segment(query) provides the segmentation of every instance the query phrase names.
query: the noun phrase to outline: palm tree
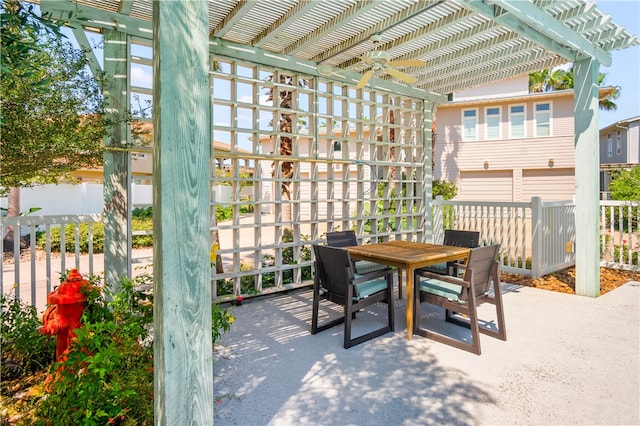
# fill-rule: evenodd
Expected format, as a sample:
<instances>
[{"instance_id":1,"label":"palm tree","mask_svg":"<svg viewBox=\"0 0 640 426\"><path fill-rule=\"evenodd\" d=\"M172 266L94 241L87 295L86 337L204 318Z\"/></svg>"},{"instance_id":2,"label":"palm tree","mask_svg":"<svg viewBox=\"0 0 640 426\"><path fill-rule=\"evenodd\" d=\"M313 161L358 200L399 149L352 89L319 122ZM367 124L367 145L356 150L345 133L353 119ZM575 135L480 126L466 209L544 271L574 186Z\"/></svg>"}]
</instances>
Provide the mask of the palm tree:
<instances>
[{"instance_id":1,"label":"palm tree","mask_svg":"<svg viewBox=\"0 0 640 426\"><path fill-rule=\"evenodd\" d=\"M552 71L545 69L529 74L529 92L534 93L570 89L574 89L574 69L572 65L568 70L558 69ZM600 109L608 111L614 111L618 108L613 100L617 99L620 95L620 88L616 86L616 89L607 97L599 100L599 105ZM602 86L606 78L606 74L599 72L598 79L598 86Z\"/></svg>"}]
</instances>

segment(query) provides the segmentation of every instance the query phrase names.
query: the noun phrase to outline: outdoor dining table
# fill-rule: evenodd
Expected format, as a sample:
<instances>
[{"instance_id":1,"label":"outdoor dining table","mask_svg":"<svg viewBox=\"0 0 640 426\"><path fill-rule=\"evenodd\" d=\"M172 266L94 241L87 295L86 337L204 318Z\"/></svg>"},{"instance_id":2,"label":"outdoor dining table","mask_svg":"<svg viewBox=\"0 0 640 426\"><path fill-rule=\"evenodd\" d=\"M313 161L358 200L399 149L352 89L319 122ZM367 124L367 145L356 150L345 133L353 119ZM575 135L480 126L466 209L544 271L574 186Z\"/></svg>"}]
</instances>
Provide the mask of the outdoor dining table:
<instances>
[{"instance_id":1,"label":"outdoor dining table","mask_svg":"<svg viewBox=\"0 0 640 426\"><path fill-rule=\"evenodd\" d=\"M413 332L413 312L414 306L413 276L416 269L439 263L467 259L470 248L397 240L365 245L353 246L348 248L351 257L355 260L364 260L378 263L398 268L398 283L400 290L402 286L402 269L406 272L406 315L408 340L412 340Z\"/></svg>"}]
</instances>

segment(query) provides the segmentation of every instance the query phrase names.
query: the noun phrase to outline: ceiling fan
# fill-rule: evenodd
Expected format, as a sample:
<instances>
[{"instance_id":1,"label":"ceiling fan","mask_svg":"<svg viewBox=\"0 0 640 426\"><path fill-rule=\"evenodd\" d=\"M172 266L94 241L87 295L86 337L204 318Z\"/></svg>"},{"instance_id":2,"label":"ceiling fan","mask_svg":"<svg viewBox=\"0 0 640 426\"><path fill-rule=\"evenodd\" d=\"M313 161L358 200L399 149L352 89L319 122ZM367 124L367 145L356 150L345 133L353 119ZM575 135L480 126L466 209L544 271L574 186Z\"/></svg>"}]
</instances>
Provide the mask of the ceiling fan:
<instances>
[{"instance_id":1,"label":"ceiling fan","mask_svg":"<svg viewBox=\"0 0 640 426\"><path fill-rule=\"evenodd\" d=\"M425 62L421 60L390 60L389 52L384 51L374 50L363 56L359 59L372 67L366 72L365 72L356 86L357 89L364 87L375 73L382 71L385 73L411 84L415 83L418 79L393 67L401 66L426 66ZM376 34L371 39L376 47L381 39L380 34Z\"/></svg>"}]
</instances>

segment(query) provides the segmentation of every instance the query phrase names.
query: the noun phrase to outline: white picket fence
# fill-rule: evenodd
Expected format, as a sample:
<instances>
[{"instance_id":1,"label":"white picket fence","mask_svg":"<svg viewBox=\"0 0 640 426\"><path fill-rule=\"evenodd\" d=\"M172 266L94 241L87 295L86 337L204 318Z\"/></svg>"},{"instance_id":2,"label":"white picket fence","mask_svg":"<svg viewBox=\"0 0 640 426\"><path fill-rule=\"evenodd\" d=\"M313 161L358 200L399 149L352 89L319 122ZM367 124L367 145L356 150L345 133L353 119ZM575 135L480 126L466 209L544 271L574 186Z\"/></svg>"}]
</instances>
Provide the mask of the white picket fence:
<instances>
[{"instance_id":1,"label":"white picket fence","mask_svg":"<svg viewBox=\"0 0 640 426\"><path fill-rule=\"evenodd\" d=\"M544 202L538 197L533 197L530 202L486 202L445 200L438 196L433 203L434 242L442 243L445 229L478 230L483 244L496 243L501 245L500 258L503 271L538 277L554 272L575 264L575 205L574 201L556 202ZM640 217L640 202L600 201L601 209L600 243L601 266L635 271L640 270L638 259L640 232L638 225Z\"/></svg>"},{"instance_id":2,"label":"white picket fence","mask_svg":"<svg viewBox=\"0 0 640 426\"><path fill-rule=\"evenodd\" d=\"M571 202L544 202L538 197L532 198L531 202L506 203L500 202L480 202L444 200L439 196L433 203L433 242L442 243L445 229L479 230L483 244L496 243L501 244L500 259L504 271L538 277L575 264L575 204ZM4 235L7 227L13 227L16 235L29 235L29 247L21 250L17 238L7 259L1 243L0 254L3 259L3 272L0 276L0 293L5 294L12 293L26 302L39 307L46 305L46 296L58 282L61 272L77 266L85 274L101 273L95 268L97 258L101 266L102 255L95 254L90 243L88 253L83 253L80 247L81 224L87 224L90 236L94 224L102 220L101 214L93 215L26 216L20 217L0 218L0 235ZM638 257L640 238L640 202L601 201L601 266L636 271L640 270ZM54 253L51 249L51 229L60 227L62 234L72 232L75 249L71 252ZM36 250L36 232L44 232L45 244L44 253ZM21 262L21 257L28 254L29 262ZM72 225L72 230L65 229L65 225Z\"/></svg>"}]
</instances>

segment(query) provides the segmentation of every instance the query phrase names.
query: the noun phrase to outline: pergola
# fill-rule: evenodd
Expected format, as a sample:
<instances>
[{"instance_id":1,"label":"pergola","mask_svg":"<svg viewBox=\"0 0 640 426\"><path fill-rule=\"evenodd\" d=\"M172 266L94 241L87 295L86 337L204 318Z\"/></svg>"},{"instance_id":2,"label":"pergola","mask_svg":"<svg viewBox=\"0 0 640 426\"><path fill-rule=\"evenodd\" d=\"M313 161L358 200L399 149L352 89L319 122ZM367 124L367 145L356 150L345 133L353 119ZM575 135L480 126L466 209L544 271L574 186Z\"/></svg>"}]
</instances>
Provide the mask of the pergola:
<instances>
[{"instance_id":1,"label":"pergola","mask_svg":"<svg viewBox=\"0 0 640 426\"><path fill-rule=\"evenodd\" d=\"M124 110L128 104L130 86L128 41L132 38L149 40L153 50L154 194L155 404L156 424L211 424L213 417L213 375L210 333L209 178L212 111L209 85L210 57L232 58L354 86L371 66L358 59L375 48L387 52L391 60L423 60L427 65L399 69L416 79L411 85L377 72L367 86L424 101L422 139L425 148L430 142L432 116L438 104L446 101L451 93L573 61L575 69L575 139L577 227L576 250L576 293L596 297L599 290L598 215L598 100L597 79L600 64L611 65L610 51L638 44L638 40L599 11L595 3L578 0L509 1L505 0L263 0L167 1L133 0L40 0L42 11L66 19L72 11L71 23L79 43L89 45L83 29L104 33L104 70L94 61L95 72L104 72L109 82L103 93L111 110ZM127 182L129 164L126 150L117 149L128 139L126 126L113 127L104 158L105 194L106 282L114 282L127 272L129 264ZM431 169L430 149L425 149L424 170ZM425 204L430 197L430 182L423 194ZM374 47L372 36L378 34L379 43Z\"/></svg>"}]
</instances>

